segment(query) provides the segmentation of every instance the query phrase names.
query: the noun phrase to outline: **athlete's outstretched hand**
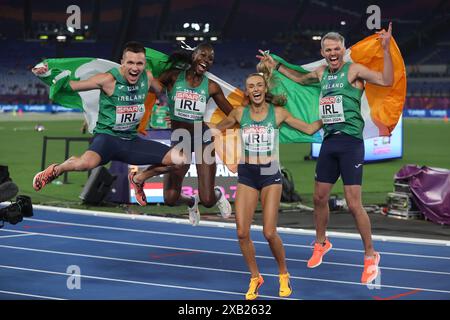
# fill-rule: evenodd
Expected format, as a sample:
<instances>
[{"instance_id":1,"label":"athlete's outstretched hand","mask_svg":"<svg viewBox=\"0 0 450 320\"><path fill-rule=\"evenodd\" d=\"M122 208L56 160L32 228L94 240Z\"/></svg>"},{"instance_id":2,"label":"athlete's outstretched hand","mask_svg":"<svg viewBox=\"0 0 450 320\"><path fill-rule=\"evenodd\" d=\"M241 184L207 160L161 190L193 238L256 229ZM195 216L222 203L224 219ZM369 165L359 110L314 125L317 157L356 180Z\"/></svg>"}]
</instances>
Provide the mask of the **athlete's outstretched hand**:
<instances>
[{"instance_id":1,"label":"athlete's outstretched hand","mask_svg":"<svg viewBox=\"0 0 450 320\"><path fill-rule=\"evenodd\" d=\"M48 72L48 65L46 64L40 64L30 70L37 76L42 75Z\"/></svg>"},{"instance_id":2,"label":"athlete's outstretched hand","mask_svg":"<svg viewBox=\"0 0 450 320\"><path fill-rule=\"evenodd\" d=\"M276 61L270 56L268 51L259 50L259 51L261 55L256 55L257 58L260 59L261 62L264 63L269 70L273 70L274 69L276 65Z\"/></svg>"},{"instance_id":3,"label":"athlete's outstretched hand","mask_svg":"<svg viewBox=\"0 0 450 320\"><path fill-rule=\"evenodd\" d=\"M386 32L384 29L376 33L380 36L376 39L381 39L381 44L383 49L385 50L389 50L390 48L390 41L392 37L392 22L390 22L389 25L388 29Z\"/></svg>"}]
</instances>

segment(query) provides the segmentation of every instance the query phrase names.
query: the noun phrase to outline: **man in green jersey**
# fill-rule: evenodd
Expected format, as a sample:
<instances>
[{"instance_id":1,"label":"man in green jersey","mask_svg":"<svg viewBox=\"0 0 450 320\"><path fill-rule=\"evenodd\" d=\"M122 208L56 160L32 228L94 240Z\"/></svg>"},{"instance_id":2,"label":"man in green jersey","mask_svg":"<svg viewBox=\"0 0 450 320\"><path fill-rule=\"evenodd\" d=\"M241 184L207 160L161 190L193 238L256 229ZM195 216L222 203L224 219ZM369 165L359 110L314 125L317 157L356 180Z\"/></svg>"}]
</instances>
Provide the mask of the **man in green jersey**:
<instances>
[{"instance_id":1,"label":"man in green jersey","mask_svg":"<svg viewBox=\"0 0 450 320\"><path fill-rule=\"evenodd\" d=\"M72 157L60 164L53 164L44 170L36 174L33 180L33 187L37 192L64 172L73 171L85 171L107 163L112 160L122 161L129 164L140 165L154 164L148 170L147 178L166 172L174 165L185 163L187 158L177 150L158 142L139 138L137 128L145 110L144 102L150 87L156 92L161 92L161 86L149 70L145 70L146 60L144 46L137 42L130 42L125 45L120 67L112 69L105 73L100 73L88 79L79 81L70 81L68 76L57 81L64 81L63 85L67 90L82 91L100 89L99 111L98 118L94 132L94 138L88 150L79 157ZM32 69L36 75L48 73L48 66Z\"/></svg>"},{"instance_id":2,"label":"man in green jersey","mask_svg":"<svg viewBox=\"0 0 450 320\"><path fill-rule=\"evenodd\" d=\"M365 248L364 268L361 279L361 283L370 283L378 276L380 256L373 248L370 220L362 205L361 195L362 171L364 156L364 143L362 135L364 124L360 109L363 90L365 81L380 86L393 86L393 65L390 51L390 42L392 31L391 22L387 31L378 32L384 54L384 67L382 72L373 71L360 64L344 62L345 48L344 39L340 34L333 32L326 34L321 41L321 54L325 58L327 65L318 68L307 74L302 74L274 61L269 55L260 50L262 56L258 56L271 70L275 69L291 79L303 85L320 82L321 86L321 97L319 103L319 114L323 122L324 138L316 168L316 178L314 196L314 214L316 230L316 241L313 254L308 263L309 268L320 266L323 256L333 247L326 237L326 230L329 218L328 201L332 188L340 175L343 181L345 197L348 207L354 218Z\"/></svg>"}]
</instances>

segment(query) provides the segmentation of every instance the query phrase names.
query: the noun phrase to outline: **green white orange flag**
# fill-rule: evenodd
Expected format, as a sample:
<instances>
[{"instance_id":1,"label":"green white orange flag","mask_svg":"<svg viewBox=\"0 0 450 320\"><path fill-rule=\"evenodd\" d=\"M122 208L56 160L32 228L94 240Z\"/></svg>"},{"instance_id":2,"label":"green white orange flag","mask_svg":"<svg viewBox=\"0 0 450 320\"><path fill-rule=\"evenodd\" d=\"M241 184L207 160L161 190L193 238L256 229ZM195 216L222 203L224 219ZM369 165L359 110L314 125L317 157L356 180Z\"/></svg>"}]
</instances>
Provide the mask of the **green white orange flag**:
<instances>
[{"instance_id":1,"label":"green white orange flag","mask_svg":"<svg viewBox=\"0 0 450 320\"><path fill-rule=\"evenodd\" d=\"M39 78L50 86L50 99L56 103L66 107L82 109L85 113L90 133L94 129L97 119L100 90L95 90L80 92L73 92L62 85L60 80L66 75L70 75L70 80L84 80L98 73L104 72L120 66L116 63L103 59L87 58L63 58L59 59L48 59L41 62L48 64L49 71ZM406 95L406 74L403 59L396 43L392 38L390 47L394 68L394 85L390 87L383 87L367 84L361 102L361 111L365 122L365 126L363 134L364 138L390 135L398 122L401 115ZM272 92L286 94L288 101L286 108L295 116L310 123L318 119L318 104L320 93L320 86L316 84L303 86L296 83L275 71L276 86ZM383 71L383 52L380 41L376 40L376 34L363 39L348 49L344 60L362 64L372 70ZM238 142L237 135L233 134L217 140L216 145L218 154L225 163L234 169L239 157L239 148L235 146ZM147 67L156 77L172 66L168 59L168 55L146 47ZM243 104L245 99L242 91L211 73L207 73L208 77L218 83L230 103L235 107ZM280 143L320 142L320 135L309 136L284 125L280 129ZM215 104L214 100L210 99L207 105L205 116L205 122L219 123L225 116ZM290 64L273 54L274 58L299 71L307 73L321 65L326 63L324 59L300 66ZM156 99L154 95L149 94L146 103L146 114L142 120L138 131L144 132L148 124L152 108Z\"/></svg>"},{"instance_id":2,"label":"green white orange flag","mask_svg":"<svg viewBox=\"0 0 450 320\"><path fill-rule=\"evenodd\" d=\"M390 49L394 68L394 83L392 87L382 87L367 83L361 101L361 111L365 124L363 135L364 139L380 136L389 136L397 124L402 113L406 95L406 72L403 58L395 41L392 37ZM286 108L295 116L309 122L319 119L318 104L320 93L320 84L303 85L297 84L275 70L274 75L276 86L273 91L287 95L288 101ZM380 41L376 39L377 35L372 35L364 39L347 49L344 60L361 64L372 70L381 72L383 68L383 51ZM280 130L280 142L301 142L305 139L314 139L318 137L309 137L293 129L285 127ZM300 66L290 64L278 56L272 55L275 60L281 62L291 68L303 73L308 73L322 65L327 65L324 59Z\"/></svg>"}]
</instances>

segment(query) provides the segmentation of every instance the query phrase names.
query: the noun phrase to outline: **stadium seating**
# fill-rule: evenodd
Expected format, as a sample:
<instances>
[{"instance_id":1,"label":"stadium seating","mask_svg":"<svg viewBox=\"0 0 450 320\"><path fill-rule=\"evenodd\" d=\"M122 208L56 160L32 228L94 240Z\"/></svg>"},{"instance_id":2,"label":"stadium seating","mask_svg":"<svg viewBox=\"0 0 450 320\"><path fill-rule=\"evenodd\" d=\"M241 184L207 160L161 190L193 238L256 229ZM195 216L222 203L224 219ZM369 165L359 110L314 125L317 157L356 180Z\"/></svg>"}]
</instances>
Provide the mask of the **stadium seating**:
<instances>
[{"instance_id":1,"label":"stadium seating","mask_svg":"<svg viewBox=\"0 0 450 320\"><path fill-rule=\"evenodd\" d=\"M211 35L219 35L219 41L215 43L216 60L211 71L233 85L242 87L246 75L255 71L256 60L255 55L258 49L268 49L289 61L298 64L308 63L319 58L320 42L311 38L315 35L321 35L332 30L343 33L348 47L372 32L366 28L366 2L337 2L330 0L295 1L291 0L256 0L236 1L202 0L174 0L167 2L155 0L141 0L128 37L144 42L146 46L168 53L176 49L177 45L173 39L174 35L183 31L186 23L210 23ZM48 103L48 89L31 74L30 68L43 59L53 57L68 57L93 56L111 60L116 41L122 29L124 4L121 0L97 1L84 0L76 2L82 9L83 27L93 28L90 41L80 42L57 43L53 41L24 41L24 22L23 3L12 0L4 0L0 5L0 44L2 48L0 55L0 104L11 103ZM448 108L448 100L450 93L450 58L448 51L450 44L450 28L443 28L432 38L426 31L432 21L441 21L449 11L450 4L437 0L398 0L382 8L382 25L386 26L388 21L393 21L395 38L401 49L406 63L408 80L407 95L410 99L405 107L424 108ZM30 2L32 17L31 36L35 35L43 28L51 29L65 24L65 16L56 15L72 4L70 0L62 0L56 3L48 1ZM425 35L412 46L409 41L418 34ZM98 21L95 21L95 2L99 5ZM432 99L433 103L424 103L423 97ZM163 40L170 36L172 40Z\"/></svg>"}]
</instances>

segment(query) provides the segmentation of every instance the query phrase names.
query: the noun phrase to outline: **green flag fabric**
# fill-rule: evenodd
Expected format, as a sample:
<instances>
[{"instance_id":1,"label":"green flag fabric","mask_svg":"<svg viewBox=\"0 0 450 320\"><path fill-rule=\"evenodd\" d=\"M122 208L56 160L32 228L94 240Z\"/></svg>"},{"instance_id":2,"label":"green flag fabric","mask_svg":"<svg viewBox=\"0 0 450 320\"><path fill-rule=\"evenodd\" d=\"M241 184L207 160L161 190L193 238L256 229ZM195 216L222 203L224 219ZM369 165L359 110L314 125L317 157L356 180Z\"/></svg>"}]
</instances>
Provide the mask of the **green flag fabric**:
<instances>
[{"instance_id":1,"label":"green flag fabric","mask_svg":"<svg viewBox=\"0 0 450 320\"><path fill-rule=\"evenodd\" d=\"M311 85L301 85L284 76L279 72L274 70L273 73L271 93L276 94L284 94L287 98L287 103L285 107L294 117L299 118L308 123L311 123L319 119L319 111L317 107L319 103L320 88L320 84L316 83ZM321 137L318 131L314 136L311 136L292 128L286 124L282 124L280 131L280 143L307 142L321 142ZM302 73L308 73L308 71L299 66L291 64L287 62L278 56L271 54L275 61L280 62L292 69Z\"/></svg>"},{"instance_id":2,"label":"green flag fabric","mask_svg":"<svg viewBox=\"0 0 450 320\"><path fill-rule=\"evenodd\" d=\"M42 62L48 65L49 70L46 74L38 77L50 87L50 98L53 102L69 108L78 108L84 111L87 120L89 132L93 132L97 120L100 90L93 90L81 92L74 92L68 85L68 80L84 80L96 74L106 72L111 69L121 67L116 63L103 59L87 58L62 58L58 59L47 59ZM302 86L275 71L274 76L275 88L271 91L275 94L285 94L288 99L287 109L296 117L310 123L318 119L318 112L317 108L320 89L318 84L307 86ZM156 78L163 72L172 66L168 55L150 48L146 48L147 67ZM284 124L280 131L280 143L305 142L320 142L320 134L312 136L302 133ZM207 76L217 82L232 105L237 106L244 96L240 90L208 72ZM225 116L220 113L214 101L210 99L205 116L205 121L211 121L216 114L215 123ZM301 72L308 72L300 67L291 65L295 69ZM279 57L272 55L277 60L289 65ZM186 66L177 66L181 68Z\"/></svg>"}]
</instances>

